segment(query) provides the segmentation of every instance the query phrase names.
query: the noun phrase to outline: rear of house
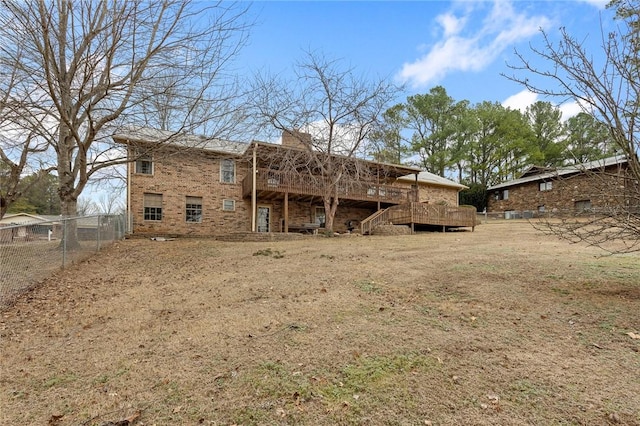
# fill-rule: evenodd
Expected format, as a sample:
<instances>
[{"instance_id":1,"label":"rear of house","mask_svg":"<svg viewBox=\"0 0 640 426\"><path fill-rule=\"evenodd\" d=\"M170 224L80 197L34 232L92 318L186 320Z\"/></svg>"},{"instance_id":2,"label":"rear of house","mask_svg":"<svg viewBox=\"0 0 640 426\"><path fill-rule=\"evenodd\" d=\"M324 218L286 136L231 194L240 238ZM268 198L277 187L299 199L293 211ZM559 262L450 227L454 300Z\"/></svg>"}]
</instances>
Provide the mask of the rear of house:
<instances>
[{"instance_id":1,"label":"rear of house","mask_svg":"<svg viewBox=\"0 0 640 426\"><path fill-rule=\"evenodd\" d=\"M114 135L115 140L126 145L132 159L137 159L128 164L127 206L131 216L131 228L135 234L208 236L240 232L309 232L324 226L326 215L317 176L280 170L272 162L285 151L300 149L283 141L283 146L259 142L245 143L199 140L195 137L188 137L194 144L177 141L160 145L156 142L158 131L141 135ZM464 186L412 167L384 164L354 159L373 171L367 179L347 181L344 187L339 188L340 202L334 221L334 231L343 232L356 228L359 222L381 209L409 202L421 202L457 206L459 192Z\"/></svg>"}]
</instances>

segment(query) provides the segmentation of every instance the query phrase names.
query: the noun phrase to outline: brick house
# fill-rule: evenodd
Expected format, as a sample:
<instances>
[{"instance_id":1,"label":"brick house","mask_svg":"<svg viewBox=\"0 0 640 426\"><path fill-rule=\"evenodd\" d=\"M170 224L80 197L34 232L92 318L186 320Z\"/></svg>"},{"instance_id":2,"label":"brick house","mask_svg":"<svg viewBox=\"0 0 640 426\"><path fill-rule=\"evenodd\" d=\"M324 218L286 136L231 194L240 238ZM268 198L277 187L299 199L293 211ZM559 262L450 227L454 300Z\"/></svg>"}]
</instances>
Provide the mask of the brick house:
<instances>
[{"instance_id":1,"label":"brick house","mask_svg":"<svg viewBox=\"0 0 640 426\"><path fill-rule=\"evenodd\" d=\"M620 202L625 193L627 160L623 157L611 157L582 164L552 169L533 167L523 174L520 178L489 187L488 192L489 197L487 212L492 213L504 213L506 218L529 217L551 213L570 215L586 211L595 211L608 208ZM619 189L618 193L611 189Z\"/></svg>"},{"instance_id":2,"label":"brick house","mask_svg":"<svg viewBox=\"0 0 640 426\"><path fill-rule=\"evenodd\" d=\"M127 163L127 208L131 217L130 229L136 234L157 235L183 235L206 236L239 232L290 232L311 231L324 226L325 216L323 201L313 172L306 171L293 173L277 166L285 160L302 151L298 140L285 133L281 145L254 141L250 143L228 142L187 135L172 135L156 130L144 129L112 136L115 141L126 145L132 162ZM334 231L345 232L378 211L407 202L434 203L458 207L458 193L464 186L415 168L356 159L350 159L358 169L366 170L367 174L357 180L348 181L339 188L340 203L334 219Z\"/></svg>"}]
</instances>

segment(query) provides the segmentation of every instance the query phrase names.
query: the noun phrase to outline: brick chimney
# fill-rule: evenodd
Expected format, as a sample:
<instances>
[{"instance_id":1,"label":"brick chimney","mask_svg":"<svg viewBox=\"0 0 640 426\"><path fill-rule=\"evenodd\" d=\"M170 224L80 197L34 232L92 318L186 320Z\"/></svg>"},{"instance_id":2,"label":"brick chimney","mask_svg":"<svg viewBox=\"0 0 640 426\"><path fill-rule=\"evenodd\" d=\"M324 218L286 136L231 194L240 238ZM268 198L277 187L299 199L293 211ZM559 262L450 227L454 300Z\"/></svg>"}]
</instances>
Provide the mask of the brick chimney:
<instances>
[{"instance_id":1,"label":"brick chimney","mask_svg":"<svg viewBox=\"0 0 640 426\"><path fill-rule=\"evenodd\" d=\"M282 133L282 145L284 146L296 148L301 149L309 149L312 140L310 134L302 132L295 130L284 130Z\"/></svg>"}]
</instances>

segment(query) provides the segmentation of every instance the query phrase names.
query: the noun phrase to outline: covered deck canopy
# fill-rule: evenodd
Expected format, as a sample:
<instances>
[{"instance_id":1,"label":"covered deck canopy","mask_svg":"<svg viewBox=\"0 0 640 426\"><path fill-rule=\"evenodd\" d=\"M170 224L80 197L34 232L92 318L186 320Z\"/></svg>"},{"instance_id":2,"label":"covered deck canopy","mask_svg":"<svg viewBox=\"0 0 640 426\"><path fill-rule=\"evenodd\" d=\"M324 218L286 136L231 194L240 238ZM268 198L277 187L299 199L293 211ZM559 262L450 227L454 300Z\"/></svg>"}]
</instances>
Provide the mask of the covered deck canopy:
<instances>
[{"instance_id":1,"label":"covered deck canopy","mask_svg":"<svg viewBox=\"0 0 640 426\"><path fill-rule=\"evenodd\" d=\"M409 184L405 187L393 184L398 178L409 175L418 175L421 170L413 167L384 163L338 155L334 155L292 147L253 141L251 145L245 152L245 160L250 163L250 168L256 172L248 174L243 183L243 196L248 198L254 195L261 200L283 200L286 196L289 200L308 201L321 196L332 190L341 200L341 204L356 206L374 206L378 204L393 205L415 200L417 193Z\"/></svg>"}]
</instances>

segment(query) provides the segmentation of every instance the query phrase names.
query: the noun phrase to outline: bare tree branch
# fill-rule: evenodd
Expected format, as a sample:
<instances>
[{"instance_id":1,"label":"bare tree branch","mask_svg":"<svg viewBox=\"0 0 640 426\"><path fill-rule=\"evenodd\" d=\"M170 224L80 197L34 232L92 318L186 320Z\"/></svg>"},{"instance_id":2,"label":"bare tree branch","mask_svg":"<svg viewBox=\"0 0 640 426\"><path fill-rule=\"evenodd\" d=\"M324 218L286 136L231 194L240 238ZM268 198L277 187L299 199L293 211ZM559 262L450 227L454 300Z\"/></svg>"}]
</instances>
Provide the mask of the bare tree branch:
<instances>
[{"instance_id":1,"label":"bare tree branch","mask_svg":"<svg viewBox=\"0 0 640 426\"><path fill-rule=\"evenodd\" d=\"M250 24L244 18L248 9L245 5L225 2L201 3L189 0L166 0L162 2L115 0L87 0L50 2L40 0L27 2L3 1L0 6L0 75L15 75L18 83L6 90L6 102L15 116L25 117L24 129L48 143L54 153L60 185L59 192L65 215L75 216L77 200L92 176L106 168L132 160L123 148L115 148L110 135L131 125L144 126L152 122L159 123L174 135L206 131L209 135L222 137L235 130L244 116L239 100L243 93L237 89L237 82L227 70L246 40Z\"/></svg>"},{"instance_id":2,"label":"bare tree branch","mask_svg":"<svg viewBox=\"0 0 640 426\"><path fill-rule=\"evenodd\" d=\"M316 185L322 188L322 198L325 209L327 229L333 229L333 222L340 198L340 192L347 185L363 180L371 180L374 173L380 173L382 169L356 159L366 153L366 142L370 133L396 94L398 89L384 80L370 81L356 74L351 67L342 68L340 61L329 59L318 53L309 52L296 68L297 77L296 81L283 81L275 76L257 76L254 90L256 94L253 105L256 115L263 126L276 130L300 149L281 152L271 160L270 167L295 173L308 173L312 175Z\"/></svg>"},{"instance_id":3,"label":"bare tree branch","mask_svg":"<svg viewBox=\"0 0 640 426\"><path fill-rule=\"evenodd\" d=\"M602 184L598 196L608 195L613 200L609 208L596 212L595 216L588 219L580 218L575 219L565 218L560 221L549 221L543 226L547 231L572 241L583 241L603 248L609 242L618 244L611 251L622 252L637 250L639 238L640 204L640 164L638 157L640 149L638 119L640 111L640 86L637 37L637 5L634 12L626 15L628 5L624 2L613 1L610 7L617 8L618 27L608 34L602 34L602 55L595 57L587 51L582 42L561 29L561 41L554 45L547 33L542 32L544 41L542 48L530 47L531 53L544 61L545 67L538 67L521 52L515 52L519 63L510 66L514 73L505 77L521 84L533 93L576 101L586 113L592 114L607 127L618 150L627 160L628 165L623 175L613 179L605 173L589 173Z\"/></svg>"}]
</instances>

